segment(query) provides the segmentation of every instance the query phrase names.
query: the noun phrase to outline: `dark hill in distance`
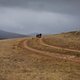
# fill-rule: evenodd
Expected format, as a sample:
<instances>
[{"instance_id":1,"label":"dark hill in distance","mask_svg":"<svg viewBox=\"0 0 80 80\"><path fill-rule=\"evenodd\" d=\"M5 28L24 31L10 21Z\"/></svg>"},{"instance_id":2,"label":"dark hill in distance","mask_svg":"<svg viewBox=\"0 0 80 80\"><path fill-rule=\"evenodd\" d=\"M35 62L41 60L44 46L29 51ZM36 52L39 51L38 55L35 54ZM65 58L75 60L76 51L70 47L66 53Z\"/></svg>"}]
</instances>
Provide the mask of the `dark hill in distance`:
<instances>
[{"instance_id":1,"label":"dark hill in distance","mask_svg":"<svg viewBox=\"0 0 80 80\"><path fill-rule=\"evenodd\" d=\"M14 33L1 30L0 31L0 39L6 39L15 38L28 37L28 35L25 35Z\"/></svg>"}]
</instances>

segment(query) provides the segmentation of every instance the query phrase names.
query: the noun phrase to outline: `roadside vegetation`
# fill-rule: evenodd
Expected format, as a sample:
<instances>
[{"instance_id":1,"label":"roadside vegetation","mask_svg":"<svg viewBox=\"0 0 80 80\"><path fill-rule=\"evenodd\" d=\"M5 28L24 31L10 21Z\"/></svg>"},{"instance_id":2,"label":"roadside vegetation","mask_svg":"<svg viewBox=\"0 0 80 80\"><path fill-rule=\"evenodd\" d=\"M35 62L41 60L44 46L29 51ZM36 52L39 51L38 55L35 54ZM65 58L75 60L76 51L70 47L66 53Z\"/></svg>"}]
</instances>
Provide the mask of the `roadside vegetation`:
<instances>
[{"instance_id":1,"label":"roadside vegetation","mask_svg":"<svg viewBox=\"0 0 80 80\"><path fill-rule=\"evenodd\" d=\"M51 35L44 38L43 37L43 41L47 44L60 47L65 48L73 49L76 50L80 50L80 32L78 32L74 31L74 32L63 33L61 34Z\"/></svg>"}]
</instances>

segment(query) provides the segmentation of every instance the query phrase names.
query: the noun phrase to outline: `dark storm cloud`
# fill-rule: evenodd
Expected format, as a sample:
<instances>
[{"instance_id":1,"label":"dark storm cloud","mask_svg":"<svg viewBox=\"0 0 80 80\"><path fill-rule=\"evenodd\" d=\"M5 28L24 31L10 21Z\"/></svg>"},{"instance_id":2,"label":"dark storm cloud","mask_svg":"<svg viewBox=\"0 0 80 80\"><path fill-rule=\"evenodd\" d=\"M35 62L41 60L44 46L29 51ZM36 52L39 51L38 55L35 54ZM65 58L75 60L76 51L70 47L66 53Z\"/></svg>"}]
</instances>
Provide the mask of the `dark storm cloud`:
<instances>
[{"instance_id":1,"label":"dark storm cloud","mask_svg":"<svg viewBox=\"0 0 80 80\"><path fill-rule=\"evenodd\" d=\"M19 7L31 9L38 10L44 10L42 11L46 10L44 11L49 11L61 13L75 14L80 14L80 0L0 0L0 6L13 7Z\"/></svg>"},{"instance_id":2,"label":"dark storm cloud","mask_svg":"<svg viewBox=\"0 0 80 80\"><path fill-rule=\"evenodd\" d=\"M56 33L66 31L78 29L80 24L80 0L0 0L0 29L2 29L15 32L24 33L26 34L35 32L50 33Z\"/></svg>"}]
</instances>

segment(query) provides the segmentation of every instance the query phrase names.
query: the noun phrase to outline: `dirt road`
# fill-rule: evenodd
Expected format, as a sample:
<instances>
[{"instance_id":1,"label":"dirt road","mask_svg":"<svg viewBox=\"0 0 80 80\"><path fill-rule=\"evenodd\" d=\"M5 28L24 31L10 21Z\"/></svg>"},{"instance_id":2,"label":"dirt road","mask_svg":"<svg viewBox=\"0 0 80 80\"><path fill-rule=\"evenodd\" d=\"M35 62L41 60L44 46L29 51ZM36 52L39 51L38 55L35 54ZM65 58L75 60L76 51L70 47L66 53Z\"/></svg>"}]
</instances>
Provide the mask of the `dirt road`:
<instances>
[{"instance_id":1,"label":"dirt road","mask_svg":"<svg viewBox=\"0 0 80 80\"><path fill-rule=\"evenodd\" d=\"M57 58L66 60L70 60L71 61L80 63L80 57L70 56L72 55L67 55L56 53L52 53L45 51L38 50L30 47L27 45L28 38L27 40L24 40L23 43L23 47L26 49L30 50L34 52L36 52L40 55L48 56L52 58ZM51 47L55 47L53 46L51 46L43 43L41 39L40 42L43 46L44 45ZM74 51L73 49L72 51ZM57 48L57 47L56 46L56 48ZM67 50L68 50L68 49L67 48ZM69 50L70 50L70 49L69 48Z\"/></svg>"},{"instance_id":2,"label":"dirt road","mask_svg":"<svg viewBox=\"0 0 80 80\"><path fill-rule=\"evenodd\" d=\"M50 48L62 49L75 52L80 52L80 50L75 50L66 48L62 48L57 46L53 46L45 43L42 39L41 37L40 42L41 44L45 46L52 47Z\"/></svg>"}]
</instances>

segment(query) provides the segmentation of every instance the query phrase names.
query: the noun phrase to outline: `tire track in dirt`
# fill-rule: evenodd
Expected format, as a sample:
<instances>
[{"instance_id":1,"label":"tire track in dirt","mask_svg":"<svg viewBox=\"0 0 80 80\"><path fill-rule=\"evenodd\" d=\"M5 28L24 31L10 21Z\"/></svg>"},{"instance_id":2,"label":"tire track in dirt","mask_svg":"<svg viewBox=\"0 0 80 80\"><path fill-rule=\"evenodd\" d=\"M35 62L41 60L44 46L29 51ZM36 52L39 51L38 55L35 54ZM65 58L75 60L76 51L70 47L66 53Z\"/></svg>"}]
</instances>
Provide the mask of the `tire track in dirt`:
<instances>
[{"instance_id":1,"label":"tire track in dirt","mask_svg":"<svg viewBox=\"0 0 80 80\"><path fill-rule=\"evenodd\" d=\"M46 43L42 40L42 38L38 41L40 41L41 45L46 46L57 49L62 49L74 52L80 52L80 50L75 50L66 48L62 48L57 46L50 45Z\"/></svg>"},{"instance_id":2,"label":"tire track in dirt","mask_svg":"<svg viewBox=\"0 0 80 80\"><path fill-rule=\"evenodd\" d=\"M37 52L37 55L39 52L39 55L46 56L53 58L57 58L67 60L75 62L80 63L80 58L78 57L67 55L56 53L51 53L46 51L42 51L32 48L27 45L28 40L24 40L23 42L23 46L24 48L34 52ZM42 44L42 43L41 42L41 44Z\"/></svg>"}]
</instances>

